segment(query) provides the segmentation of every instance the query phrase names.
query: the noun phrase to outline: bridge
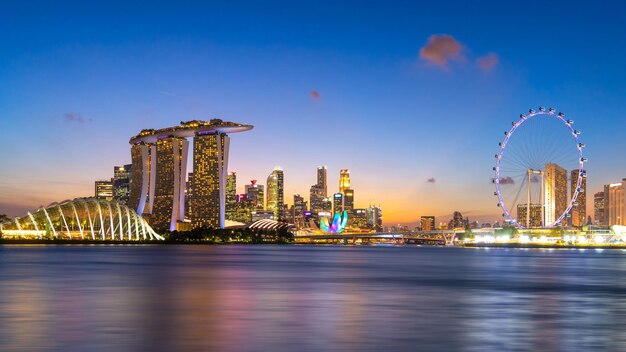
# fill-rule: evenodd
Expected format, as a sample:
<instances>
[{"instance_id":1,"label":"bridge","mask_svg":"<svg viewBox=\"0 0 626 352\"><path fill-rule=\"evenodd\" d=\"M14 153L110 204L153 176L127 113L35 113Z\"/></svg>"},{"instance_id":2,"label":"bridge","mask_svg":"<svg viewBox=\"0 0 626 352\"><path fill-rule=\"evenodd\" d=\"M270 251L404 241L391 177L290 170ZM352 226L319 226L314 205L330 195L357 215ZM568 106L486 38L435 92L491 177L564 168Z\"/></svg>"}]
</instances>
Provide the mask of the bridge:
<instances>
[{"instance_id":1,"label":"bridge","mask_svg":"<svg viewBox=\"0 0 626 352\"><path fill-rule=\"evenodd\" d=\"M465 233L465 230L435 230L437 231L389 232L357 233L350 233L318 234L313 232L299 231L295 236L296 243L325 244L384 244L405 245L412 244L449 246L454 245L458 235Z\"/></svg>"}]
</instances>

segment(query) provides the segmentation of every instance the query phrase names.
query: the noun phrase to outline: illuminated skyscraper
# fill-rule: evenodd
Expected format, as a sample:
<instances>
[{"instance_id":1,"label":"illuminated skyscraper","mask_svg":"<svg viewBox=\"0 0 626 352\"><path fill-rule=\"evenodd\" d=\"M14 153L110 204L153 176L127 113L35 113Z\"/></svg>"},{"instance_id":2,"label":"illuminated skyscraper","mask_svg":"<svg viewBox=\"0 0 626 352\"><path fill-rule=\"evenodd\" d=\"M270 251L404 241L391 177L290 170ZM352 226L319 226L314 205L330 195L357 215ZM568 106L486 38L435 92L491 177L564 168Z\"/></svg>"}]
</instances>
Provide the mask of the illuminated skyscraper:
<instances>
[{"instance_id":1,"label":"illuminated skyscraper","mask_svg":"<svg viewBox=\"0 0 626 352\"><path fill-rule=\"evenodd\" d=\"M545 164L544 183L545 225L553 224L565 211L568 205L567 182L567 170L554 163ZM566 224L563 220L562 224Z\"/></svg>"},{"instance_id":2,"label":"illuminated skyscraper","mask_svg":"<svg viewBox=\"0 0 626 352\"><path fill-rule=\"evenodd\" d=\"M343 201L343 194L341 193L335 193L333 196L333 213L337 214L343 212L344 208Z\"/></svg>"},{"instance_id":3,"label":"illuminated skyscraper","mask_svg":"<svg viewBox=\"0 0 626 352\"><path fill-rule=\"evenodd\" d=\"M139 213L150 214L151 223L157 229L175 229L177 221L184 221L185 207L190 210L191 226L195 228L208 227L223 227L225 219L225 202L229 141L228 133L249 131L253 126L224 121L217 118L207 121L194 120L180 123L180 125L157 130L146 129L130 139L132 161L129 205ZM187 138L194 137L194 177L190 179L190 191L187 196L189 205L185 206L186 173L188 145ZM167 220L168 211L172 216Z\"/></svg>"},{"instance_id":4,"label":"illuminated skyscraper","mask_svg":"<svg viewBox=\"0 0 626 352\"><path fill-rule=\"evenodd\" d=\"M129 199L130 185L130 174L132 165L128 164L129 165L117 166L114 167L113 190L113 199L123 204L128 204Z\"/></svg>"},{"instance_id":5,"label":"illuminated skyscraper","mask_svg":"<svg viewBox=\"0 0 626 352\"><path fill-rule=\"evenodd\" d=\"M624 194L626 187L626 178L619 183L615 183L608 185L608 202L607 206L608 212L608 226L617 225L626 225L626 198ZM605 190L607 188L605 185Z\"/></svg>"},{"instance_id":6,"label":"illuminated skyscraper","mask_svg":"<svg viewBox=\"0 0 626 352\"><path fill-rule=\"evenodd\" d=\"M188 142L185 138L170 137L157 140L156 147L156 166L154 196L152 200L152 210L150 218L150 224L154 229L172 231L176 230L176 222L184 220L184 193L186 182L186 173L188 146Z\"/></svg>"},{"instance_id":7,"label":"illuminated skyscraper","mask_svg":"<svg viewBox=\"0 0 626 352\"><path fill-rule=\"evenodd\" d=\"M292 209L293 211L291 215L292 219L291 222L299 228L303 227L304 223L304 214L307 210L307 202L298 194L294 194L294 200Z\"/></svg>"},{"instance_id":8,"label":"illuminated skyscraper","mask_svg":"<svg viewBox=\"0 0 626 352\"><path fill-rule=\"evenodd\" d=\"M352 216L349 216L348 221L348 226L357 228L361 229L365 229L368 227L367 224L367 214L366 209L354 209L352 213L353 213Z\"/></svg>"},{"instance_id":9,"label":"illuminated skyscraper","mask_svg":"<svg viewBox=\"0 0 626 352\"><path fill-rule=\"evenodd\" d=\"M274 219L284 219L284 176L283 171L280 167L276 167L273 171L269 176L267 180L267 203L266 210L274 212Z\"/></svg>"},{"instance_id":10,"label":"illuminated skyscraper","mask_svg":"<svg viewBox=\"0 0 626 352\"><path fill-rule=\"evenodd\" d=\"M371 206L366 209L367 226L372 229L376 231L382 231L383 227L382 226L382 208L379 206Z\"/></svg>"},{"instance_id":11,"label":"illuminated skyscraper","mask_svg":"<svg viewBox=\"0 0 626 352\"><path fill-rule=\"evenodd\" d=\"M352 212L354 208L354 191L351 189L345 189L343 194L344 196L343 206L344 210L348 212L348 214L352 215Z\"/></svg>"},{"instance_id":12,"label":"illuminated skyscraper","mask_svg":"<svg viewBox=\"0 0 626 352\"><path fill-rule=\"evenodd\" d=\"M583 174L581 186L577 198L576 202L571 210L570 224L576 227L585 226L587 217L586 214L586 183L587 179L585 174ZM577 187L577 183L579 176L579 170L577 169L571 171L570 186L570 199L572 198L575 192Z\"/></svg>"},{"instance_id":13,"label":"illuminated skyscraper","mask_svg":"<svg viewBox=\"0 0 626 352\"><path fill-rule=\"evenodd\" d=\"M340 171L339 188L339 192L343 194L345 190L350 189L350 173L348 169L341 169Z\"/></svg>"},{"instance_id":14,"label":"illuminated skyscraper","mask_svg":"<svg viewBox=\"0 0 626 352\"><path fill-rule=\"evenodd\" d=\"M606 216L607 207L606 209L607 201L606 197L605 192L601 191L594 194L594 224L602 226L608 224Z\"/></svg>"},{"instance_id":15,"label":"illuminated skyscraper","mask_svg":"<svg viewBox=\"0 0 626 352\"><path fill-rule=\"evenodd\" d=\"M422 231L432 231L436 229L435 224L435 217L433 216L421 216L420 223L421 221L421 227Z\"/></svg>"},{"instance_id":16,"label":"illuminated skyscraper","mask_svg":"<svg viewBox=\"0 0 626 352\"><path fill-rule=\"evenodd\" d=\"M317 185L320 186L321 190L321 194L325 199L327 196L327 170L326 166L319 166L317 169Z\"/></svg>"},{"instance_id":17,"label":"illuminated skyscraper","mask_svg":"<svg viewBox=\"0 0 626 352\"><path fill-rule=\"evenodd\" d=\"M224 228L226 208L226 196L227 166L229 149L230 137L222 133L216 133L204 134L198 133L194 139L194 158L193 171L194 175L192 184L193 194L190 203L192 210L192 215L191 219L193 228Z\"/></svg>"},{"instance_id":18,"label":"illuminated skyscraper","mask_svg":"<svg viewBox=\"0 0 626 352\"><path fill-rule=\"evenodd\" d=\"M237 209L237 204L236 181L236 172L229 172L227 176L225 200L226 206L226 213L225 215L226 219L234 221L235 214Z\"/></svg>"},{"instance_id":19,"label":"illuminated skyscraper","mask_svg":"<svg viewBox=\"0 0 626 352\"><path fill-rule=\"evenodd\" d=\"M251 180L251 184L245 186L245 193L248 200L253 203L253 209L258 210L265 210L265 197L264 186L257 184L257 180Z\"/></svg>"},{"instance_id":20,"label":"illuminated skyscraper","mask_svg":"<svg viewBox=\"0 0 626 352\"><path fill-rule=\"evenodd\" d=\"M108 180L97 180L99 181L95 181L95 196L96 198L105 200L109 201L113 200L113 185L112 181Z\"/></svg>"},{"instance_id":21,"label":"illuminated skyscraper","mask_svg":"<svg viewBox=\"0 0 626 352\"><path fill-rule=\"evenodd\" d=\"M152 203L148 197L152 198L154 191L156 172L156 145L141 142L131 146L131 159L132 163L130 176L129 207L135 210L139 214L152 213ZM155 130L144 130L139 135L148 133ZM149 201L149 206L146 210L146 205Z\"/></svg>"},{"instance_id":22,"label":"illuminated skyscraper","mask_svg":"<svg viewBox=\"0 0 626 352\"><path fill-rule=\"evenodd\" d=\"M323 205L323 201L326 197L323 195L324 191L322 187L318 184L316 184L311 186L310 191L310 202L311 212L316 213L318 213L324 209Z\"/></svg>"},{"instance_id":23,"label":"illuminated skyscraper","mask_svg":"<svg viewBox=\"0 0 626 352\"><path fill-rule=\"evenodd\" d=\"M530 220L529 224L530 228L538 228L542 226L541 221L541 215L542 217L541 208L541 204L530 204L530 215L529 220ZM526 226L527 212L526 214L527 208L527 203L517 204L517 217L518 221L522 221ZM522 218L524 220L518 220Z\"/></svg>"}]
</instances>

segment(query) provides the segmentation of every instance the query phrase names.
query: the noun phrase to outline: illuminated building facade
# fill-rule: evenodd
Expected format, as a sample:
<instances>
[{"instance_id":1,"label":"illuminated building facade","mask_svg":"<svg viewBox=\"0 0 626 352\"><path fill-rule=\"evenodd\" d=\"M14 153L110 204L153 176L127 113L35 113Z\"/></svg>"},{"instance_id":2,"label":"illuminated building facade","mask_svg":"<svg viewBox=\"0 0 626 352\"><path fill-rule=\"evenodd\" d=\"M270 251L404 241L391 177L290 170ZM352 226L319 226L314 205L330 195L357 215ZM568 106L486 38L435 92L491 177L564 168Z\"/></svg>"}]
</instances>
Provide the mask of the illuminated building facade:
<instances>
[{"instance_id":1,"label":"illuminated building facade","mask_svg":"<svg viewBox=\"0 0 626 352\"><path fill-rule=\"evenodd\" d=\"M350 173L348 169L341 169L340 171L339 186L339 192L343 194L345 190L350 189Z\"/></svg>"},{"instance_id":2,"label":"illuminated building facade","mask_svg":"<svg viewBox=\"0 0 626 352\"><path fill-rule=\"evenodd\" d=\"M304 224L304 217L307 210L307 203L302 196L298 194L294 194L294 198L293 205L291 211L291 223L298 227L302 227Z\"/></svg>"},{"instance_id":3,"label":"illuminated building facade","mask_svg":"<svg viewBox=\"0 0 626 352\"><path fill-rule=\"evenodd\" d=\"M577 199L571 210L570 224L571 226L580 227L585 225L587 220L586 207L586 185L587 177L583 174L580 190L578 194ZM570 200L574 195L576 189L580 171L577 169L571 171L570 184Z\"/></svg>"},{"instance_id":4,"label":"illuminated building facade","mask_svg":"<svg viewBox=\"0 0 626 352\"><path fill-rule=\"evenodd\" d=\"M245 185L245 192L247 199L251 201L254 205L254 209L259 210L265 210L265 197L264 186L257 183L257 180L251 180L251 182L249 185Z\"/></svg>"},{"instance_id":5,"label":"illuminated building facade","mask_svg":"<svg viewBox=\"0 0 626 352\"><path fill-rule=\"evenodd\" d=\"M354 208L354 191L351 189L345 189L343 194L344 198L343 205L343 209L348 212L349 215L352 215L352 212Z\"/></svg>"},{"instance_id":6,"label":"illuminated building facade","mask_svg":"<svg viewBox=\"0 0 626 352\"><path fill-rule=\"evenodd\" d=\"M605 196L605 192L601 191L594 194L594 224L602 226L604 225L608 225L606 215L607 207L606 209L607 201L607 197Z\"/></svg>"},{"instance_id":7,"label":"illuminated building facade","mask_svg":"<svg viewBox=\"0 0 626 352\"><path fill-rule=\"evenodd\" d=\"M421 216L420 222L421 224L421 230L424 231L431 231L436 230L435 223L435 217L433 216Z\"/></svg>"},{"instance_id":8,"label":"illuminated building facade","mask_svg":"<svg viewBox=\"0 0 626 352\"><path fill-rule=\"evenodd\" d=\"M348 220L348 226L360 229L365 229L368 227L367 224L367 218L366 209L354 209L352 213L354 214L350 216Z\"/></svg>"},{"instance_id":9,"label":"illuminated building facade","mask_svg":"<svg viewBox=\"0 0 626 352\"><path fill-rule=\"evenodd\" d=\"M529 228L538 228L542 227L541 218L542 217L541 204L530 204L530 216L529 221L530 219ZM525 219L523 220L525 224L527 217L527 204L517 204L517 219Z\"/></svg>"},{"instance_id":10,"label":"illuminated building facade","mask_svg":"<svg viewBox=\"0 0 626 352\"><path fill-rule=\"evenodd\" d=\"M176 224L184 220L185 208L189 209L192 228L207 227L223 227L225 219L225 202L229 138L227 134L251 130L253 126L213 119L209 121L195 120L181 123L180 125L157 130L151 129L144 130L130 139L132 165L131 169L129 205L139 213L147 214L155 228L163 227L172 230L176 228ZM193 163L194 177L190 179L190 189L187 193L189 207L185 207L186 179L188 140L191 136L194 142L194 158ZM168 222L166 214L170 214Z\"/></svg>"},{"instance_id":11,"label":"illuminated building facade","mask_svg":"<svg viewBox=\"0 0 626 352\"><path fill-rule=\"evenodd\" d=\"M342 193L335 193L333 196L333 201L332 199L333 205L333 212L334 214L341 213L344 211L343 198L344 198Z\"/></svg>"},{"instance_id":12,"label":"illuminated building facade","mask_svg":"<svg viewBox=\"0 0 626 352\"><path fill-rule=\"evenodd\" d=\"M317 169L317 184L320 188L320 193L324 199L328 196L327 190L327 170L326 166L319 166Z\"/></svg>"},{"instance_id":13,"label":"illuminated building facade","mask_svg":"<svg viewBox=\"0 0 626 352\"><path fill-rule=\"evenodd\" d=\"M156 143L156 166L154 196L152 200L152 211L149 219L152 227L158 230L167 230L172 231L176 230L176 222L184 220L184 192L186 184L186 174L188 147L188 142L185 138L171 137L159 139Z\"/></svg>"},{"instance_id":14,"label":"illuminated building facade","mask_svg":"<svg viewBox=\"0 0 626 352\"><path fill-rule=\"evenodd\" d=\"M193 215L191 218L192 228L224 228L226 208L226 195L227 167L230 138L222 133L197 134L194 140L194 162L193 171L194 175L193 184L193 196L190 201L193 211Z\"/></svg>"},{"instance_id":15,"label":"illuminated building facade","mask_svg":"<svg viewBox=\"0 0 626 352\"><path fill-rule=\"evenodd\" d=\"M568 186L567 179L567 170L554 163L545 164L544 179L545 226L553 223L564 213L567 208L568 202L568 197L567 190Z\"/></svg>"},{"instance_id":16,"label":"illuminated building facade","mask_svg":"<svg viewBox=\"0 0 626 352\"><path fill-rule=\"evenodd\" d=\"M282 168L276 167L268 177L267 180L267 201L266 210L274 212L274 219L279 220L284 218L284 174Z\"/></svg>"},{"instance_id":17,"label":"illuminated building facade","mask_svg":"<svg viewBox=\"0 0 626 352\"><path fill-rule=\"evenodd\" d=\"M128 204L130 191L130 180L131 164L126 164L128 165L116 166L114 167L113 188L113 199L124 204Z\"/></svg>"},{"instance_id":18,"label":"illuminated building facade","mask_svg":"<svg viewBox=\"0 0 626 352\"><path fill-rule=\"evenodd\" d=\"M368 228L374 229L376 231L382 231L383 227L382 226L382 207L373 205L367 208L366 211L367 224Z\"/></svg>"},{"instance_id":19,"label":"illuminated building facade","mask_svg":"<svg viewBox=\"0 0 626 352\"><path fill-rule=\"evenodd\" d=\"M229 220L234 220L235 215L237 208L237 204L236 181L236 172L229 172L227 176L225 200L226 208L225 218Z\"/></svg>"},{"instance_id":20,"label":"illuminated building facade","mask_svg":"<svg viewBox=\"0 0 626 352\"><path fill-rule=\"evenodd\" d=\"M95 197L98 199L110 201L114 200L113 199L113 185L112 181L108 180L97 180L99 181L95 181Z\"/></svg>"},{"instance_id":21,"label":"illuminated building facade","mask_svg":"<svg viewBox=\"0 0 626 352\"><path fill-rule=\"evenodd\" d=\"M615 183L608 185L608 201L607 205L608 215L608 226L617 225L626 225L626 198L624 194L626 187L626 179L624 179L619 183ZM605 189L607 188L605 185Z\"/></svg>"}]
</instances>

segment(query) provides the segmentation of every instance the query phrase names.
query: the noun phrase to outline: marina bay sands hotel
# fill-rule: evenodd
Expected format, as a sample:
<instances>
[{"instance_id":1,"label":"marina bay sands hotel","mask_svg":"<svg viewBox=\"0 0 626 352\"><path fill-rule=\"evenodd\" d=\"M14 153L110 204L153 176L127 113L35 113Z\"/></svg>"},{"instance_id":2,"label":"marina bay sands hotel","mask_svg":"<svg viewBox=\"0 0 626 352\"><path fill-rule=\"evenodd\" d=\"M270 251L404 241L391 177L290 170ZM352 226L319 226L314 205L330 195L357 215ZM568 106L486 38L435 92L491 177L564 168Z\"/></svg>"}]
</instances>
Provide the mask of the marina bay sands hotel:
<instances>
[{"instance_id":1,"label":"marina bay sands hotel","mask_svg":"<svg viewBox=\"0 0 626 352\"><path fill-rule=\"evenodd\" d=\"M254 126L222 121L218 118L207 121L195 120L182 123L178 126L156 130L146 129L130 139L132 164L131 168L129 206L147 219L152 227L157 230L176 230L177 223L185 221L185 197L189 142L187 138L193 138L193 176L190 187L193 191L189 198L191 228L200 228L204 227L223 228L225 220L225 194L230 138L227 134L251 130Z\"/></svg>"}]
</instances>

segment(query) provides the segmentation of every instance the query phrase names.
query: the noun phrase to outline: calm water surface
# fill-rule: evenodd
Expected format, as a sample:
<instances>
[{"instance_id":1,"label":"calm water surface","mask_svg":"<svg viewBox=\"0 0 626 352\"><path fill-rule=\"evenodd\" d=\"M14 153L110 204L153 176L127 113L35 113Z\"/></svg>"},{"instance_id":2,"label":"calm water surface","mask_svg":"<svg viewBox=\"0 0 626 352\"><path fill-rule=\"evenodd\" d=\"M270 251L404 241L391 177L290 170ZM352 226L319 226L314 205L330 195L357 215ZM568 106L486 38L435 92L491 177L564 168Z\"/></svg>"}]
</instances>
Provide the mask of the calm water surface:
<instances>
[{"instance_id":1,"label":"calm water surface","mask_svg":"<svg viewBox=\"0 0 626 352\"><path fill-rule=\"evenodd\" d=\"M331 350L368 351L403 350L444 351L581 351L626 349L626 252L619 250L523 250L414 247L280 246L0 246L0 351L318 351Z\"/></svg>"}]
</instances>

